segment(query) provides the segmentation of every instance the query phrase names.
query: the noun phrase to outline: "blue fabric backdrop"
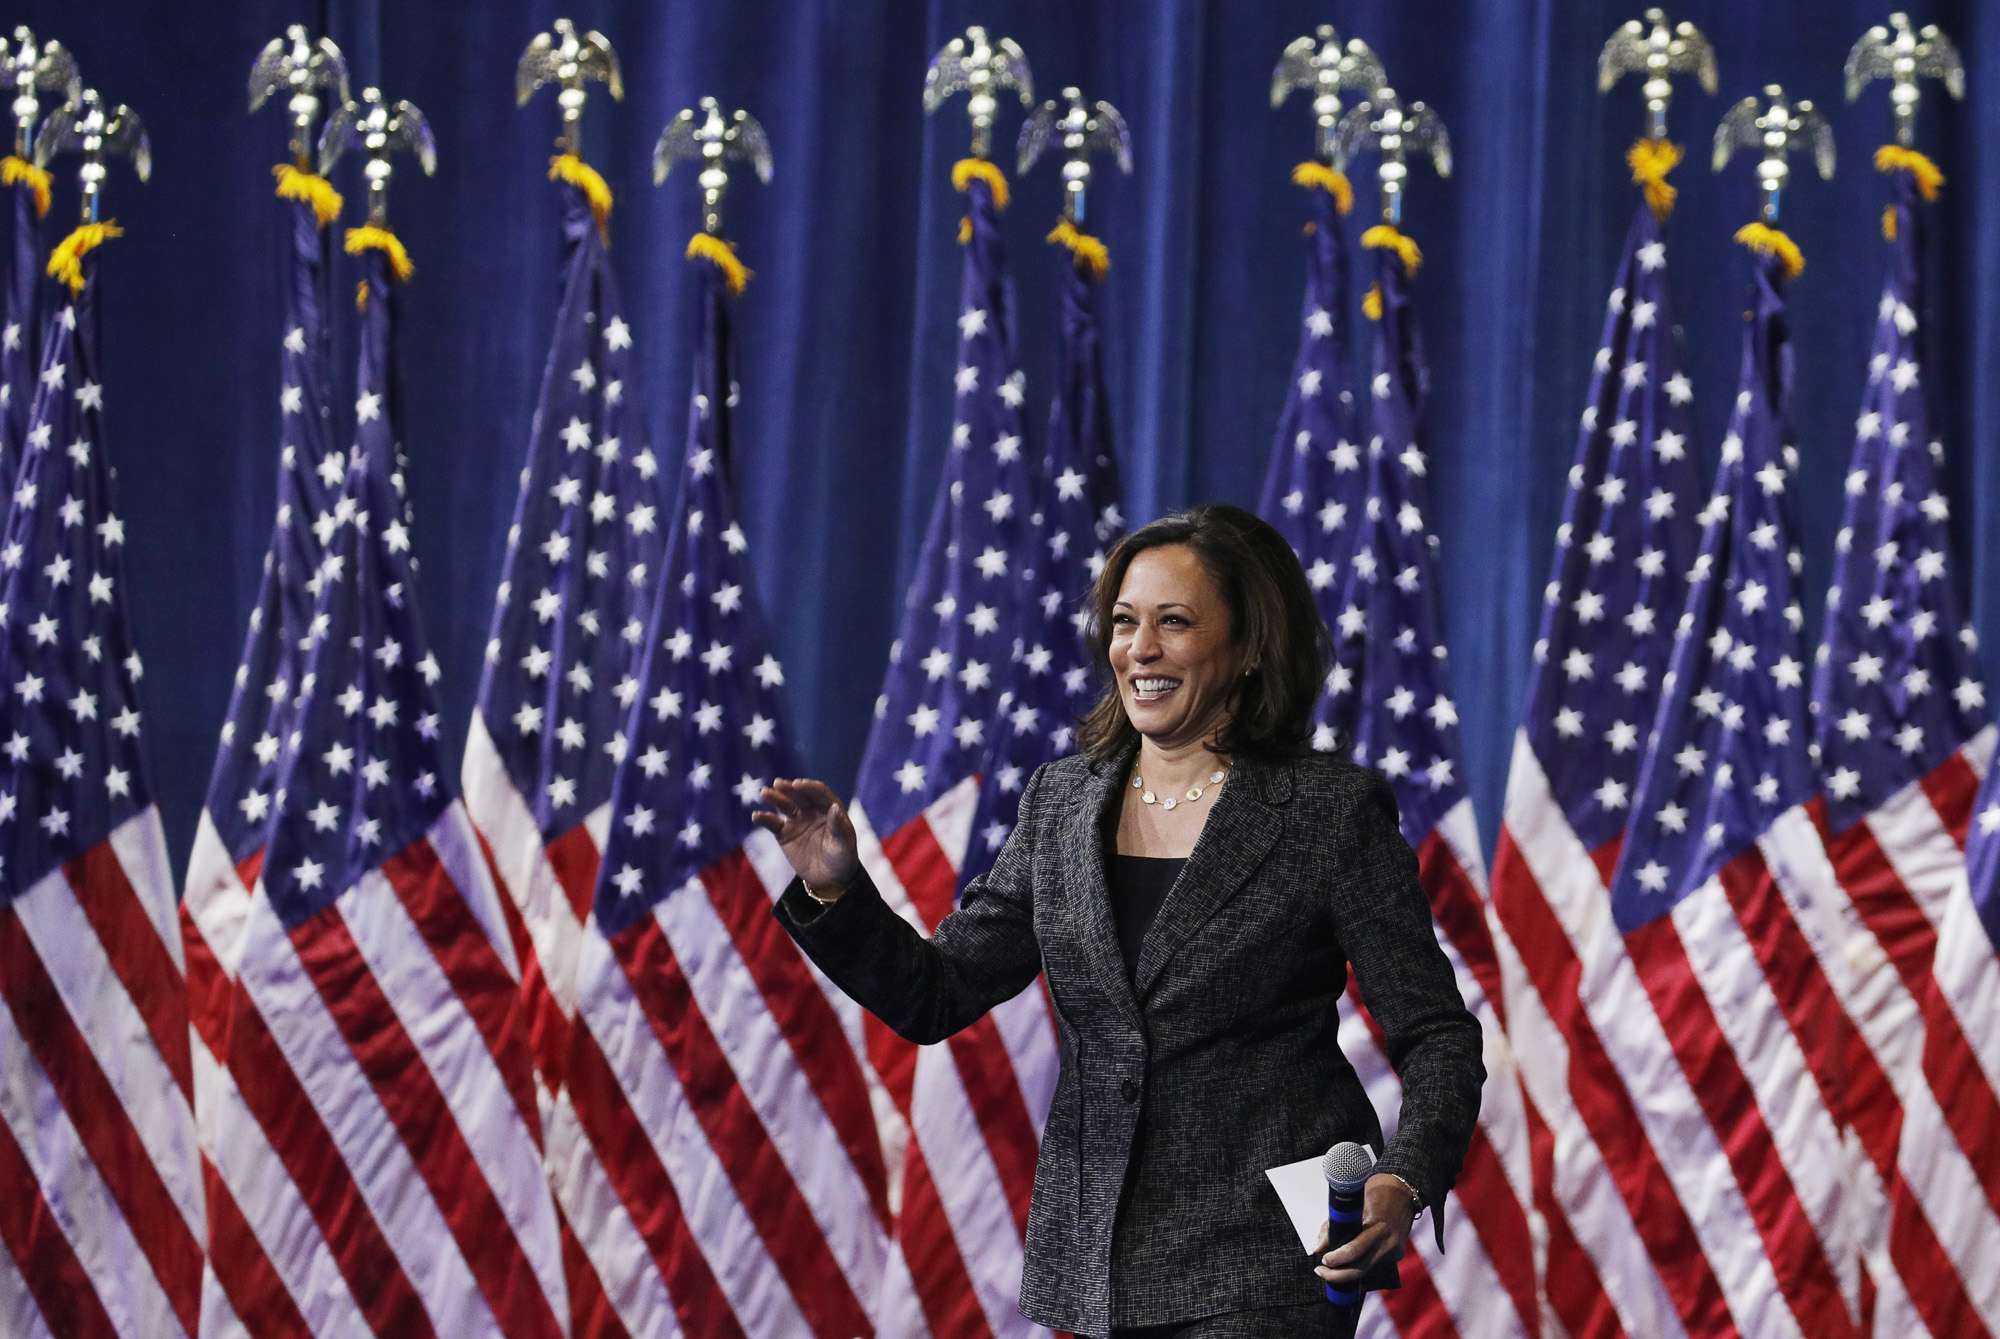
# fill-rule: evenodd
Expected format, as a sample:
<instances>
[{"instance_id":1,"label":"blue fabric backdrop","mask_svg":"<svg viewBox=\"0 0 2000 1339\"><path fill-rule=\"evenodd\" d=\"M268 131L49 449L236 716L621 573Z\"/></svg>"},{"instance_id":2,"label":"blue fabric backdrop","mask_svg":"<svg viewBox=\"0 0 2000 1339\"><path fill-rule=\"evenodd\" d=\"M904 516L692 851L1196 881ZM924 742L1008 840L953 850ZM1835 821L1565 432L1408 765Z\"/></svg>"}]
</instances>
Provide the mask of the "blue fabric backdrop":
<instances>
[{"instance_id":1,"label":"blue fabric backdrop","mask_svg":"<svg viewBox=\"0 0 2000 1339\"><path fill-rule=\"evenodd\" d=\"M129 230L102 261L108 446L119 473L150 742L177 861L189 844L271 522L284 226L268 170L284 154L281 112L245 113L245 76L260 45L292 21L325 28L347 51L356 79L418 103L438 133L438 176L399 171L390 212L419 269L403 304L407 425L424 599L456 743L463 735L556 295L560 200L544 175L557 120L549 92L516 111L513 66L526 40L562 12L611 36L625 68L626 101L592 97L585 150L618 194L612 232L656 435L683 420L696 301L680 251L698 221L692 180L650 185L650 149L664 121L705 93L758 114L775 145L777 180L731 193L728 226L757 276L738 310L743 355L738 467L748 530L808 764L839 787L850 784L949 431L960 205L947 176L968 135L961 103L926 121L918 93L929 54L970 21L1023 43L1044 97L1070 82L1122 108L1137 143L1133 178L1102 174L1091 214L1114 259L1104 296L1105 357L1130 515L1139 521L1198 499L1255 503L1293 354L1308 202L1287 176L1312 145L1305 106L1268 107L1269 74L1283 43L1325 20L1374 44L1400 93L1438 107L1453 134L1459 172L1446 183L1417 168L1405 224L1426 250L1416 301L1435 372L1431 419L1443 591L1472 788L1490 848L1555 524L1610 272L1634 199L1621 154L1642 124L1636 86L1596 95L1594 58L1610 29L1642 6L1593 0L660 0L656 3L214 0L7 0L0 17L70 45L89 83L140 110L152 133L156 176L144 187L115 165L107 208ZM1879 0L1704 1L1674 10L1707 32L1722 66L1717 96L1682 87L1671 122L1689 152L1670 236L1705 459L1713 464L1734 380L1750 262L1728 237L1756 208L1750 167L1706 171L1708 138L1728 103L1774 80L1828 111L1842 168L1830 185L1800 169L1785 221L1810 262L1792 291L1810 630L1816 632L1884 260L1877 229L1886 186L1868 164L1890 127L1884 90L1841 102L1841 65L1850 43L1889 8ZM2000 646L2000 377L1985 373L2000 352L2000 7L1942 0L1911 15L1942 24L1966 51L1970 95L1957 107L1928 85L1921 137L1949 177L1938 215L1933 336L1960 554L1987 647ZM1022 182L1009 215L1032 424L1045 425L1057 332L1060 254L1040 244L1060 198L1053 169ZM49 229L68 227L75 195L65 184ZM336 171L358 222L358 167ZM359 269L341 256L334 290L351 293Z\"/></svg>"}]
</instances>

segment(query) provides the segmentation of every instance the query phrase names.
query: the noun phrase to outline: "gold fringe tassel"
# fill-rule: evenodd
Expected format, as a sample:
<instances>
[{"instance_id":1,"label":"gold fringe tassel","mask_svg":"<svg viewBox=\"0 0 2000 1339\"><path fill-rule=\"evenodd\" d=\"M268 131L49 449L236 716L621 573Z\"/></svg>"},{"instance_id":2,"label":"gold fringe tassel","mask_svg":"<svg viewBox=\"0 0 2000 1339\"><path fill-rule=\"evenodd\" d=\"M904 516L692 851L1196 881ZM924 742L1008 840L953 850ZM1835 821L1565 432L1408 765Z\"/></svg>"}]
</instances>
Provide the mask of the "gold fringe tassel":
<instances>
[{"instance_id":1,"label":"gold fringe tassel","mask_svg":"<svg viewBox=\"0 0 2000 1339\"><path fill-rule=\"evenodd\" d=\"M1734 239L1757 254L1777 257L1781 262L1788 278L1796 278L1806 265L1803 256L1797 245L1782 231L1760 222L1754 222L1739 229Z\"/></svg>"},{"instance_id":2,"label":"gold fringe tassel","mask_svg":"<svg viewBox=\"0 0 2000 1339\"><path fill-rule=\"evenodd\" d=\"M1366 248L1394 250L1400 257L1407 272L1413 276L1421 264L1422 256L1418 243L1395 227L1387 224L1378 224L1365 231L1361 239L1362 246Z\"/></svg>"},{"instance_id":3,"label":"gold fringe tassel","mask_svg":"<svg viewBox=\"0 0 2000 1339\"><path fill-rule=\"evenodd\" d=\"M708 259L722 274L732 295L739 295L743 292L752 273L736 256L733 246L725 240L707 233L697 233L691 238L685 253L690 260L698 257Z\"/></svg>"},{"instance_id":4,"label":"gold fringe tassel","mask_svg":"<svg viewBox=\"0 0 2000 1339\"><path fill-rule=\"evenodd\" d=\"M1353 206L1353 189L1348 179L1342 172L1315 161L1306 161L1297 165L1292 172L1292 179L1295 184L1308 189L1323 189L1332 196L1338 213L1343 217L1349 214Z\"/></svg>"},{"instance_id":5,"label":"gold fringe tassel","mask_svg":"<svg viewBox=\"0 0 2000 1339\"><path fill-rule=\"evenodd\" d=\"M1922 153L1896 145L1883 145L1874 154L1874 163L1877 170L1885 173L1900 170L1910 173L1922 198L1927 202L1935 200L1945 178L1935 163Z\"/></svg>"},{"instance_id":6,"label":"gold fringe tassel","mask_svg":"<svg viewBox=\"0 0 2000 1339\"><path fill-rule=\"evenodd\" d=\"M342 197L327 180L313 173L309 169L288 164L278 164L271 169L277 181L275 194L280 198L306 203L311 206L320 227L329 226L337 219L344 203Z\"/></svg>"},{"instance_id":7,"label":"gold fringe tassel","mask_svg":"<svg viewBox=\"0 0 2000 1339\"><path fill-rule=\"evenodd\" d=\"M550 158L550 180L559 180L575 187L584 194L596 219L601 240L608 242L608 217L613 205L612 192L600 174L574 154L564 153Z\"/></svg>"},{"instance_id":8,"label":"gold fringe tassel","mask_svg":"<svg viewBox=\"0 0 2000 1339\"><path fill-rule=\"evenodd\" d=\"M357 256L368 250L381 250L388 258L392 274L398 281L407 281L414 272L414 267L402 242L388 228L370 224L357 228L349 229L345 235L344 248L348 254Z\"/></svg>"},{"instance_id":9,"label":"gold fringe tassel","mask_svg":"<svg viewBox=\"0 0 2000 1339\"><path fill-rule=\"evenodd\" d=\"M967 190L974 179L985 181L993 196L996 207L1003 210L1009 205L1010 195L1008 183L1002 171L987 159L967 158L955 162L952 171L952 182L955 189L962 193Z\"/></svg>"},{"instance_id":10,"label":"gold fringe tassel","mask_svg":"<svg viewBox=\"0 0 2000 1339\"><path fill-rule=\"evenodd\" d=\"M49 172L16 155L9 155L0 160L0 185L12 186L24 183L31 187L37 208L37 217L46 217L50 206L51 176Z\"/></svg>"},{"instance_id":11,"label":"gold fringe tassel","mask_svg":"<svg viewBox=\"0 0 2000 1339\"><path fill-rule=\"evenodd\" d=\"M1079 230L1067 219L1062 219L1047 236L1046 241L1066 247L1072 254L1076 264L1086 269L1093 280L1101 280L1110 267L1107 247L1101 240Z\"/></svg>"},{"instance_id":12,"label":"gold fringe tassel","mask_svg":"<svg viewBox=\"0 0 2000 1339\"><path fill-rule=\"evenodd\" d=\"M1885 240L1893 242L1897 239L1899 227L1897 206L1892 203L1884 208L1881 223L1881 231Z\"/></svg>"},{"instance_id":13,"label":"gold fringe tassel","mask_svg":"<svg viewBox=\"0 0 2000 1339\"><path fill-rule=\"evenodd\" d=\"M1642 186L1648 204L1658 221L1664 223L1672 210L1678 191L1664 179L1684 159L1684 149L1668 141L1641 138L1632 145L1626 156L1634 183Z\"/></svg>"},{"instance_id":14,"label":"gold fringe tassel","mask_svg":"<svg viewBox=\"0 0 2000 1339\"><path fill-rule=\"evenodd\" d=\"M123 230L114 221L106 221L81 225L53 249L48 262L47 274L70 287L73 294L80 294L86 284L81 264L83 256L107 240L123 235Z\"/></svg>"},{"instance_id":15,"label":"gold fringe tassel","mask_svg":"<svg viewBox=\"0 0 2000 1339\"><path fill-rule=\"evenodd\" d=\"M1368 319L1379 322L1382 318L1383 312L1382 290L1379 283L1371 286L1361 302L1364 314Z\"/></svg>"}]
</instances>

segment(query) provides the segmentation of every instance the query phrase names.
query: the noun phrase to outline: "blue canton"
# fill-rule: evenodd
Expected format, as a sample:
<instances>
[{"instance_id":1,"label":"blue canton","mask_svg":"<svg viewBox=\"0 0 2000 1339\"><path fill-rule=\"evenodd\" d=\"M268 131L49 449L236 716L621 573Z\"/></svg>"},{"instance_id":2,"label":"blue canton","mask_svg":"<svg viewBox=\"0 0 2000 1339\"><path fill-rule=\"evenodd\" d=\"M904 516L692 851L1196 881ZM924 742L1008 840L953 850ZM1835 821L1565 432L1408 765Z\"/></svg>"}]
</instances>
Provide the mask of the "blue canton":
<instances>
[{"instance_id":1,"label":"blue canton","mask_svg":"<svg viewBox=\"0 0 2000 1339\"><path fill-rule=\"evenodd\" d=\"M1626 839L1611 885L1612 914L1627 933L1667 913L1761 835L1778 815L1811 793L1798 578L1801 565L1787 488L1799 462L1790 438L1788 407L1792 362L1781 292L1781 261L1765 256L1756 262L1756 306L1746 336L1739 390L1713 491L1700 517L1703 533L1650 741L1640 771Z\"/></svg>"},{"instance_id":2,"label":"blue canton","mask_svg":"<svg viewBox=\"0 0 2000 1339\"><path fill-rule=\"evenodd\" d=\"M1331 625L1337 617L1351 551L1367 489L1354 389L1350 297L1350 264L1344 221L1329 190L1313 189L1314 217L1307 243L1307 276L1299 345L1258 511L1292 544L1316 594L1322 618ZM1317 742L1322 749L1332 744L1324 734Z\"/></svg>"},{"instance_id":3,"label":"blue canton","mask_svg":"<svg viewBox=\"0 0 2000 1339\"><path fill-rule=\"evenodd\" d=\"M353 886L363 875L423 836L446 809L452 791L441 761L436 661L427 649L418 614L405 491L396 434L398 390L393 361L394 297L382 252L366 252L367 281L356 382L355 437L322 560L296 711L282 752L262 883L282 923L294 929Z\"/></svg>"},{"instance_id":4,"label":"blue canton","mask_svg":"<svg viewBox=\"0 0 2000 1339\"><path fill-rule=\"evenodd\" d=\"M800 774L797 752L784 721L781 665L772 655L730 481L732 412L737 400L730 308L723 278L711 261L697 259L704 295L679 499L666 547L637 696L620 741L610 823L595 896L595 918L605 935L614 935L746 840L760 791L776 777Z\"/></svg>"},{"instance_id":5,"label":"blue canton","mask_svg":"<svg viewBox=\"0 0 2000 1339\"><path fill-rule=\"evenodd\" d=\"M1422 423L1428 376L1411 305L1410 277L1399 254L1384 248L1378 261L1382 311L1377 327L1371 388L1374 432L1366 452L1367 490L1339 610L1333 625L1335 660L1316 717L1320 741L1346 739L1353 761L1375 768L1391 781L1400 809L1402 832L1415 846L1465 793L1458 773L1458 717L1451 699L1434 572L1436 543L1425 519L1427 462Z\"/></svg>"},{"instance_id":6,"label":"blue canton","mask_svg":"<svg viewBox=\"0 0 2000 1339\"><path fill-rule=\"evenodd\" d=\"M291 235L290 280L281 349L281 444L276 517L206 799L207 813L232 861L241 862L262 847L276 790L281 751L300 695L299 682L325 548L335 529L335 505L346 469L345 456L334 448L325 313L325 235L309 203L289 204Z\"/></svg>"},{"instance_id":7,"label":"blue canton","mask_svg":"<svg viewBox=\"0 0 2000 1339\"><path fill-rule=\"evenodd\" d=\"M0 488L11 489L21 461L35 391L38 293L42 262L40 241L41 218L31 183L23 181L14 186L14 224L11 263L6 276L4 325L0 327Z\"/></svg>"},{"instance_id":8,"label":"blue canton","mask_svg":"<svg viewBox=\"0 0 2000 1339\"><path fill-rule=\"evenodd\" d=\"M938 494L883 684L857 783L858 800L876 832L886 835L908 823L940 795L977 771L986 753L987 733L998 709L1001 679L1023 628L1022 576L1018 567L1029 523L1029 474L1023 451L1023 378L1015 366L1013 304L997 210L988 184L975 178L968 187L969 236L963 269L954 426Z\"/></svg>"},{"instance_id":9,"label":"blue canton","mask_svg":"<svg viewBox=\"0 0 2000 1339\"><path fill-rule=\"evenodd\" d=\"M1108 400L1104 389L1094 282L1074 263L1063 271L1060 379L1052 405L1050 443L1041 473L1031 482L1030 525L1015 563L1030 602L1022 615L1014 652L1003 672L1008 683L995 719L968 851L960 870L959 888L990 867L1015 822L1025 782L1040 765L1075 751L1075 725L1094 703L1094 677L1087 640L1092 590L1110 547L1124 527Z\"/></svg>"},{"instance_id":10,"label":"blue canton","mask_svg":"<svg viewBox=\"0 0 2000 1339\"><path fill-rule=\"evenodd\" d=\"M1949 507L1938 485L1943 446L1931 438L1920 333L1923 220L1917 209L1917 188L1908 171L1897 171L1894 182L1896 229L1846 490L1847 499L1812 687L1818 758L1832 828L1843 830L1942 762L1987 723L1983 689L1973 657L1976 644L1950 564Z\"/></svg>"},{"instance_id":11,"label":"blue canton","mask_svg":"<svg viewBox=\"0 0 2000 1339\"><path fill-rule=\"evenodd\" d=\"M1681 353L1667 288L1666 250L1655 215L1643 203L1638 209L1616 272L1552 562L1525 721L1528 741L1573 831L1592 850L1623 835L1630 812L1630 799L1673 645L1675 620L1686 601L1686 578L1700 537L1695 514L1702 496L1691 440L1691 386L1681 367Z\"/></svg>"},{"instance_id":12,"label":"blue canton","mask_svg":"<svg viewBox=\"0 0 2000 1339\"><path fill-rule=\"evenodd\" d=\"M48 329L23 460L0 554L0 690L0 900L22 895L63 862L96 846L152 802L151 782L142 749L137 691L142 665L131 643L122 566L124 527L112 508L111 473L103 453L102 387L98 380L96 257L84 258L85 288L58 309Z\"/></svg>"},{"instance_id":13,"label":"blue canton","mask_svg":"<svg viewBox=\"0 0 2000 1339\"><path fill-rule=\"evenodd\" d=\"M637 697L645 627L662 550L659 471L633 385L632 335L620 312L615 281L596 222L581 191L565 184L565 277L487 647L477 709L518 792L526 799L546 841L570 829L610 800L614 774L625 744L622 726Z\"/></svg>"}]
</instances>

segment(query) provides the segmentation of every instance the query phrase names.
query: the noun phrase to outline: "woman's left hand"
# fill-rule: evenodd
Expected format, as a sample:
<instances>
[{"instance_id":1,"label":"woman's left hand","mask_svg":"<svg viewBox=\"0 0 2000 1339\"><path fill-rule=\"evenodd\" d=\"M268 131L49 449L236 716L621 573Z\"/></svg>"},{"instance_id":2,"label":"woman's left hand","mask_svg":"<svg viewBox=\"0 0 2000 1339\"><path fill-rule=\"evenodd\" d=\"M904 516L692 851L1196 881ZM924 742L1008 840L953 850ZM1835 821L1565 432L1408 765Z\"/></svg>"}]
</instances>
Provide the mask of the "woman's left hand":
<instances>
[{"instance_id":1,"label":"woman's left hand","mask_svg":"<svg viewBox=\"0 0 2000 1339\"><path fill-rule=\"evenodd\" d=\"M1324 1281L1342 1289L1357 1286L1366 1274L1381 1264L1399 1261L1407 1250L1414 1219L1413 1202L1409 1188L1399 1178L1386 1174L1371 1175L1364 1188L1362 1228L1352 1240L1330 1252L1325 1250L1328 1238L1324 1226L1314 1252L1323 1254L1315 1273Z\"/></svg>"}]
</instances>

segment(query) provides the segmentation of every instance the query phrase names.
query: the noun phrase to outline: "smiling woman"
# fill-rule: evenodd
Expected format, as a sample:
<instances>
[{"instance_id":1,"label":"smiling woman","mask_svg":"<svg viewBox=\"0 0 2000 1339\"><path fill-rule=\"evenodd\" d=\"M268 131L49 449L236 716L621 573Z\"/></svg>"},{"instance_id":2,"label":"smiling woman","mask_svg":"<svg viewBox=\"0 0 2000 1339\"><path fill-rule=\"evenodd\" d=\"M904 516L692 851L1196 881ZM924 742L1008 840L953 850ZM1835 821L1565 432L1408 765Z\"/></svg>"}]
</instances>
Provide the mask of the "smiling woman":
<instances>
[{"instance_id":1,"label":"smiling woman","mask_svg":"<svg viewBox=\"0 0 2000 1339\"><path fill-rule=\"evenodd\" d=\"M799 876L776 904L778 918L832 980L906 1039L927 1045L953 1035L1044 973L1056 1014L1061 1063L1030 1207L1020 1308L1033 1321L1081 1335L1165 1339L1352 1335L1359 1310L1322 1300L1322 1281L1344 1292L1394 1287L1415 1216L1451 1188L1472 1132L1484 1073L1478 1024L1463 1007L1383 778L1308 747L1310 715L1329 662L1328 637L1294 553L1272 527L1239 508L1215 504L1157 521L1127 536L1110 554L1093 595L1092 647L1107 687L1078 733L1086 752L1042 767L1023 793L1019 821L996 862L927 941L885 904L860 863L854 829L832 791L817 781L775 781L756 820L775 834ZM1378 1151L1357 1236L1318 1259L1303 1256L1265 1170L1315 1156L1344 1140ZM1398 1132L1385 1145L1377 1115L1339 1047L1340 1005L1350 966L1404 1084Z\"/></svg>"}]
</instances>

